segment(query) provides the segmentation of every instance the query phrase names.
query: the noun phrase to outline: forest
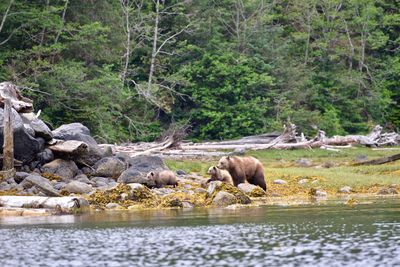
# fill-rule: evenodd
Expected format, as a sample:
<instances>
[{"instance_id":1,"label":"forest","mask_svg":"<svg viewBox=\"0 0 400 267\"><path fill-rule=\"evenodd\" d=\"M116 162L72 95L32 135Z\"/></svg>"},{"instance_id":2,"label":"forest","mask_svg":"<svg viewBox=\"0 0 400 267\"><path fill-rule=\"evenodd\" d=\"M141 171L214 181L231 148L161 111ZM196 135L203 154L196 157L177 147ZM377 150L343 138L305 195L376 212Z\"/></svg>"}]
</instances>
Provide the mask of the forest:
<instances>
[{"instance_id":1,"label":"forest","mask_svg":"<svg viewBox=\"0 0 400 267\"><path fill-rule=\"evenodd\" d=\"M190 126L190 139L195 140L223 140L278 130L288 121L296 124L300 132L312 137L321 128L328 136L369 132L378 123L388 130L400 131L400 3L396 0L134 0L1 0L0 5L0 81L10 81L18 85L23 95L33 99L36 112L41 111L40 117L54 129L64 123L81 122L89 127L96 139L102 142L151 141L156 139L171 126Z\"/></svg>"}]
</instances>

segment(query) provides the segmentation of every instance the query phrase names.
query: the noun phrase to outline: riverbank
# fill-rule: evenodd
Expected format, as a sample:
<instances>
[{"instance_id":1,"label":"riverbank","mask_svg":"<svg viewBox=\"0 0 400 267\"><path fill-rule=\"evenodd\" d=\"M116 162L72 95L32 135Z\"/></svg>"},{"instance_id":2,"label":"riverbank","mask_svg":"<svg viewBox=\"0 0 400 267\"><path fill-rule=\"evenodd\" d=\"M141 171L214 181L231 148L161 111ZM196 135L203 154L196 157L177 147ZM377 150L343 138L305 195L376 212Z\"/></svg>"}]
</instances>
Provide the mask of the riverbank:
<instances>
[{"instance_id":1,"label":"riverbank","mask_svg":"<svg viewBox=\"0 0 400 267\"><path fill-rule=\"evenodd\" d=\"M357 147L346 149L340 152L321 150L297 150L285 151L277 150L253 151L245 154L257 157L264 165L268 189L266 193L249 185L240 189L217 182L206 184L208 177L206 173L209 166L217 164L218 158L204 158L200 160L165 160L167 167L176 172L179 183L178 187L155 188L151 189L139 183L117 183L112 187L100 190L94 190L86 194L62 192L71 197L80 197L87 200L91 211L111 210L124 211L134 211L150 209L158 209L183 208L190 209L200 207L224 207L230 209L235 209L243 207L272 206L288 206L305 205L327 201L336 201L345 205L353 206L361 203L365 204L374 199L398 197L400 174L400 161L381 165L363 166L355 166L355 162L382 157L393 153L399 153L400 148L380 149L372 149ZM3 207L0 211L0 216L42 216L68 213L68 211L57 212L53 210L33 209L25 210L21 207ZM81 212L75 207L72 212ZM217 194L224 196L217 200ZM1 192L3 196L11 192Z\"/></svg>"}]
</instances>

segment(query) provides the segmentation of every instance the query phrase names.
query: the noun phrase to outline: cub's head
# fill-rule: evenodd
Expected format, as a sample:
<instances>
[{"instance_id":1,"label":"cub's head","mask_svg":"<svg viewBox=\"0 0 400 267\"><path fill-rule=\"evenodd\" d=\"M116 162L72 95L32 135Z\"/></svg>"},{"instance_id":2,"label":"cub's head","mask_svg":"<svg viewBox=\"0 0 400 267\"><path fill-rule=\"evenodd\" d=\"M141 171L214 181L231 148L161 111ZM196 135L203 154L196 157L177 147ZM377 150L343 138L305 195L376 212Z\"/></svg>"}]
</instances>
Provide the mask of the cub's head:
<instances>
[{"instance_id":1,"label":"cub's head","mask_svg":"<svg viewBox=\"0 0 400 267\"><path fill-rule=\"evenodd\" d=\"M209 167L209 168L207 172L207 174L208 174L212 175L217 173L217 167L216 166L213 166Z\"/></svg>"},{"instance_id":2,"label":"cub's head","mask_svg":"<svg viewBox=\"0 0 400 267\"><path fill-rule=\"evenodd\" d=\"M225 156L221 158L218 163L217 168L221 169L225 169L225 170L229 168L230 160L231 160L230 156Z\"/></svg>"},{"instance_id":3,"label":"cub's head","mask_svg":"<svg viewBox=\"0 0 400 267\"><path fill-rule=\"evenodd\" d=\"M155 172L152 171L147 174L146 178L152 181L154 181L155 177Z\"/></svg>"}]
</instances>

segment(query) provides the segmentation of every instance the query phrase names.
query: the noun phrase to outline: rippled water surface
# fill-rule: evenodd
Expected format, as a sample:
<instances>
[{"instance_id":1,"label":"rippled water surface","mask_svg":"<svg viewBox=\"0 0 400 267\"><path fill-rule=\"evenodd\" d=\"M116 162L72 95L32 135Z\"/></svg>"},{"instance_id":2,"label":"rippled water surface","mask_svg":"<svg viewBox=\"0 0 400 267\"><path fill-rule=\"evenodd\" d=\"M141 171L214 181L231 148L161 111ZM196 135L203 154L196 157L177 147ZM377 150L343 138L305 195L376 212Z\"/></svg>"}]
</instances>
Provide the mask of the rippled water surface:
<instances>
[{"instance_id":1,"label":"rippled water surface","mask_svg":"<svg viewBox=\"0 0 400 267\"><path fill-rule=\"evenodd\" d=\"M220 210L216 209L187 211L183 210L155 211L128 213L102 213L81 215L26 219L22 218L0 218L0 266L310 266L393 266L400 265L400 199L375 201L367 205L359 205L353 208L342 205L323 205L292 207L263 207L232 210Z\"/></svg>"}]
</instances>

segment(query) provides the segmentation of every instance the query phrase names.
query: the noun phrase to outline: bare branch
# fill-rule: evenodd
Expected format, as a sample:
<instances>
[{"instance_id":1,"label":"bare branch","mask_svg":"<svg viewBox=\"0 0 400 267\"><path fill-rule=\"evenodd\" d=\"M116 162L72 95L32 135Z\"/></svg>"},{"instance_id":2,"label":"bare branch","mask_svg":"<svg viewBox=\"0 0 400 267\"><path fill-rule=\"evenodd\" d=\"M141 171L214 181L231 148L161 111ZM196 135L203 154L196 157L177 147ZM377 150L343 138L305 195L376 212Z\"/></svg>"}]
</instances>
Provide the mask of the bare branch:
<instances>
[{"instance_id":1,"label":"bare branch","mask_svg":"<svg viewBox=\"0 0 400 267\"><path fill-rule=\"evenodd\" d=\"M0 32L1 32L5 23L7 17L9 13L11 7L14 1L15 0L11 0L8 6L4 15L3 16L0 26Z\"/></svg>"}]
</instances>

